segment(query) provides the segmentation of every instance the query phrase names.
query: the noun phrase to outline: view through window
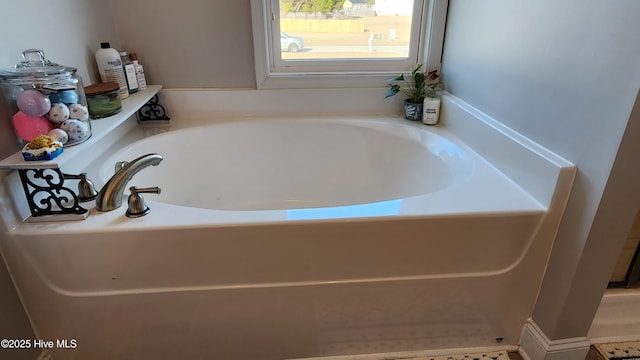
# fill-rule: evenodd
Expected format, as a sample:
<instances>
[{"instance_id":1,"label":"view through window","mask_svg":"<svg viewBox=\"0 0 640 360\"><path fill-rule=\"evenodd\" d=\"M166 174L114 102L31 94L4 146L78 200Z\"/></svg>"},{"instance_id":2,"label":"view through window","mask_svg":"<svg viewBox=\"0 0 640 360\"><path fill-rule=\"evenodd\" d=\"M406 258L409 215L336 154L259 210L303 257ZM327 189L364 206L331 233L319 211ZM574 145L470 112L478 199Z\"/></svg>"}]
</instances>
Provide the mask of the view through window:
<instances>
[{"instance_id":1,"label":"view through window","mask_svg":"<svg viewBox=\"0 0 640 360\"><path fill-rule=\"evenodd\" d=\"M438 70L440 65L448 2L447 0L251 0L256 76L256 85L258 89L277 88L315 88L378 87L386 84L389 78L403 72L409 72L419 64L423 64L425 69Z\"/></svg>"},{"instance_id":2,"label":"view through window","mask_svg":"<svg viewBox=\"0 0 640 360\"><path fill-rule=\"evenodd\" d=\"M414 0L279 0L281 60L315 60L364 59L407 59L410 55L410 48Z\"/></svg>"}]
</instances>

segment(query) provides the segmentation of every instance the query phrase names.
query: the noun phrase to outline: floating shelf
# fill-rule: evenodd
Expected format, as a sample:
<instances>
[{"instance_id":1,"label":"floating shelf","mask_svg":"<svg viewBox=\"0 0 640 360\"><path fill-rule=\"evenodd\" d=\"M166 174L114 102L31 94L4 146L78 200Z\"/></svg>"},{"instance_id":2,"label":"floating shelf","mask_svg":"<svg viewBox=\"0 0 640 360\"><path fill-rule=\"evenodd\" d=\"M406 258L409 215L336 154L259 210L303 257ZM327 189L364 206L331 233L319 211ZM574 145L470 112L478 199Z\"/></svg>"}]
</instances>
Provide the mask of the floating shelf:
<instances>
[{"instance_id":1,"label":"floating shelf","mask_svg":"<svg viewBox=\"0 0 640 360\"><path fill-rule=\"evenodd\" d=\"M97 142L116 128L134 114L160 91L162 87L161 85L150 85L144 90L139 91L122 100L122 110L117 114L104 118L91 120L92 135L89 139L82 143L71 147L65 148L63 153L54 159L46 161L25 161L20 151L0 161L0 169L59 169L64 164L70 161L77 155L87 150L88 147Z\"/></svg>"}]
</instances>

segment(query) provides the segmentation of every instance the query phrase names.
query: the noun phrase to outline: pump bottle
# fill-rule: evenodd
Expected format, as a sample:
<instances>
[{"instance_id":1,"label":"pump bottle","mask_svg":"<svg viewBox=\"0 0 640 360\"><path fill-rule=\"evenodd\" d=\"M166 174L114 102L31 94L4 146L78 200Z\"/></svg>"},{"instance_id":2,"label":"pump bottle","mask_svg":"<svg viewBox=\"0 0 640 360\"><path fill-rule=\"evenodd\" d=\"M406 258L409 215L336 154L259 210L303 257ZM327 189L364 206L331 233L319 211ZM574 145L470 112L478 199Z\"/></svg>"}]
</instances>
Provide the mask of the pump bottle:
<instances>
[{"instance_id":1,"label":"pump bottle","mask_svg":"<svg viewBox=\"0 0 640 360\"><path fill-rule=\"evenodd\" d=\"M101 42L101 48L96 51L96 61L102 82L115 82L119 84L119 90L120 98L124 99L129 96L129 92L125 75L119 52L111 47L108 42Z\"/></svg>"}]
</instances>

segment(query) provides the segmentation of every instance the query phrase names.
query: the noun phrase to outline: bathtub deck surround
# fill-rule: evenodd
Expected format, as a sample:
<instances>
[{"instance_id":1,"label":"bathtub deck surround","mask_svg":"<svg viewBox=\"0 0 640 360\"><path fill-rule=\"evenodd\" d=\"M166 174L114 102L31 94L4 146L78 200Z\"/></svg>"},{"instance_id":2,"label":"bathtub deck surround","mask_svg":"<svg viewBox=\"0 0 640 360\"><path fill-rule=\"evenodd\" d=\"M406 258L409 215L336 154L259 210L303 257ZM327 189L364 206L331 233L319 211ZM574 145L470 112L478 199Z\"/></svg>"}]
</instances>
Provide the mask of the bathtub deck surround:
<instances>
[{"instance_id":1,"label":"bathtub deck surround","mask_svg":"<svg viewBox=\"0 0 640 360\"><path fill-rule=\"evenodd\" d=\"M164 90L163 94L174 120L169 131L148 137L136 124L123 123L110 144L79 169L91 175L98 188L113 174L113 162L156 151L164 156L162 164L137 173L135 186L162 186L163 193L146 200L154 210L146 216L130 220L121 211L95 212L82 222L15 225L2 249L39 338L77 338L76 356L136 354L140 359L161 357L194 358L210 356L235 359L320 357L381 354L426 356L517 349L522 330L531 314L548 255L576 170L574 166L449 95L442 96L441 125L432 127L390 115L320 114L301 117L295 101L293 109L275 109L283 95L302 98L305 92ZM239 109L245 96L260 98L258 106ZM193 143L210 138L206 159ZM366 99L359 110L376 111L376 101ZM348 106L334 93L319 91L329 97L336 96L336 109ZM178 175L199 168L200 180ZM212 197L186 190L202 185ZM52 349L53 358L66 356L64 350Z\"/></svg>"}]
</instances>

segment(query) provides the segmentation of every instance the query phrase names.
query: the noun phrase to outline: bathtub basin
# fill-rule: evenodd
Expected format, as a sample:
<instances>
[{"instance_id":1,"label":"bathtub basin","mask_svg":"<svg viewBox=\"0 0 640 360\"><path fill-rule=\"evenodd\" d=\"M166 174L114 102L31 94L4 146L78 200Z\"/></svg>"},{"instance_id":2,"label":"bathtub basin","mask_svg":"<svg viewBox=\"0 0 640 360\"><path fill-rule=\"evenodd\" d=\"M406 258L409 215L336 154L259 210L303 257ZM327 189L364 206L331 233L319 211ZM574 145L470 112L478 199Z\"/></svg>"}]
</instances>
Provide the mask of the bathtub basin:
<instances>
[{"instance_id":1,"label":"bathtub basin","mask_svg":"<svg viewBox=\"0 0 640 360\"><path fill-rule=\"evenodd\" d=\"M348 122L335 120L314 121L261 120L189 128L162 134L138 141L110 156L100 172L100 178L105 179L112 175L115 161L132 159L148 153L158 152L165 158L160 166L147 169L136 176L135 183L142 185L157 184L162 186L163 194L156 198L159 202L196 208L243 211L332 207L383 202L431 193L468 181L473 171L473 163L466 151L448 139L432 132L422 131L396 123L366 120Z\"/></svg>"}]
</instances>

